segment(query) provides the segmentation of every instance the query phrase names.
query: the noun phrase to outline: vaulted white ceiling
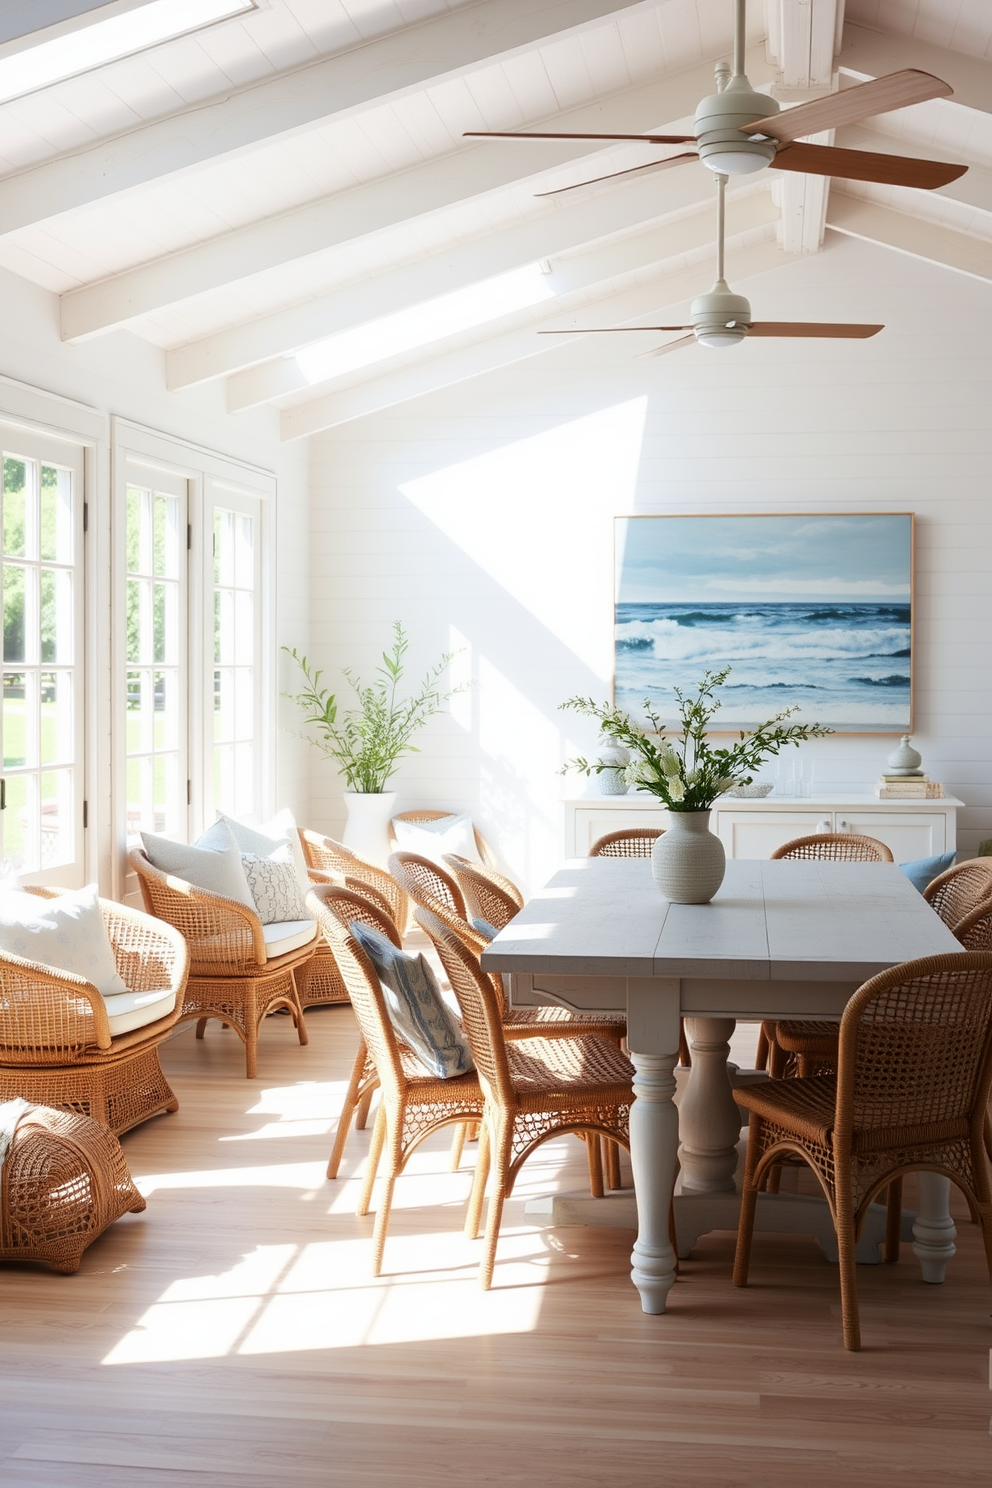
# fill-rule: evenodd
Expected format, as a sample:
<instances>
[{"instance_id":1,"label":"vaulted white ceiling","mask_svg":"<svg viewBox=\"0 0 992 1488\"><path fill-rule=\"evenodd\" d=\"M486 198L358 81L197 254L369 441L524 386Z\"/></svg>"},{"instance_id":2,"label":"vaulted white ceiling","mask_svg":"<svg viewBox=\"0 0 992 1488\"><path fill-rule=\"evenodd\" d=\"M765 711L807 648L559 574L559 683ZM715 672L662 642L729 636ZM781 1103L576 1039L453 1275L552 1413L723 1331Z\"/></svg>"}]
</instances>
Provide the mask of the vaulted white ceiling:
<instances>
[{"instance_id":1,"label":"vaulted white ceiling","mask_svg":"<svg viewBox=\"0 0 992 1488\"><path fill-rule=\"evenodd\" d=\"M731 52L733 0L345 0L257 0L257 9L0 106L0 265L59 295L63 339L73 341L124 329L163 348L168 387L225 379L229 409L278 406L285 438L297 438L562 345L537 330L643 321L679 311L713 279L714 193L712 173L695 163L548 199L534 193L657 158L645 146L465 140L466 129L539 129L629 132L690 127L696 101L713 90L713 66ZM826 232L849 234L962 274L992 281L992 4L975 0L750 0L747 69L752 83L788 104L907 66L935 73L953 85L954 95L836 132L837 145L961 161L971 168L957 181L933 193L767 171L730 182L727 273L734 285L821 246ZM293 354L325 337L542 259L554 299L315 386L307 385Z\"/></svg>"}]
</instances>

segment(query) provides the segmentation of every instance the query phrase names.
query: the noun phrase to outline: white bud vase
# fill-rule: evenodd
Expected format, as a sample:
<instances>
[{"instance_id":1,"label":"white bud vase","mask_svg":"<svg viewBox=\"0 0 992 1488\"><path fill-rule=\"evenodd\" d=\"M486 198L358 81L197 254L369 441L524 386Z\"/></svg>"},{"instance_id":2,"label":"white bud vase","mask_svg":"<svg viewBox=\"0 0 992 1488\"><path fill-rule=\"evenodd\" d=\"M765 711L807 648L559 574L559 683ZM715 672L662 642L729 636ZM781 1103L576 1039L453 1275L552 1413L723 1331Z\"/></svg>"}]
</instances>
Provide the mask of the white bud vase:
<instances>
[{"instance_id":1,"label":"white bud vase","mask_svg":"<svg viewBox=\"0 0 992 1488\"><path fill-rule=\"evenodd\" d=\"M598 772L598 777L600 792L604 795L625 795L629 788L624 772L625 768L630 763L630 751L609 736L601 736L598 748L599 763L613 767Z\"/></svg>"},{"instance_id":2,"label":"white bud vase","mask_svg":"<svg viewBox=\"0 0 992 1488\"><path fill-rule=\"evenodd\" d=\"M652 870L655 881L663 897L673 903L686 904L708 903L716 893L724 878L726 863L725 849L719 838L709 831L710 810L694 811L669 811L669 826L655 842L652 852Z\"/></svg>"}]
</instances>

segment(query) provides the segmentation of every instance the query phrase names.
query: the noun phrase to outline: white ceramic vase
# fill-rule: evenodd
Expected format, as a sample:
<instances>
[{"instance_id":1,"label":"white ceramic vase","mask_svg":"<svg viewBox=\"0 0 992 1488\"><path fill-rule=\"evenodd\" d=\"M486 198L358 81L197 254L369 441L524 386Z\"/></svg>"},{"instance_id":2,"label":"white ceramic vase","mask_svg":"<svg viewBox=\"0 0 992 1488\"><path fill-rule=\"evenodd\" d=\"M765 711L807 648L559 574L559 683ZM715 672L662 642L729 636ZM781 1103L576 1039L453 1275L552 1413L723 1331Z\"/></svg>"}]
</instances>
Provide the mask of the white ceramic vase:
<instances>
[{"instance_id":1,"label":"white ceramic vase","mask_svg":"<svg viewBox=\"0 0 992 1488\"><path fill-rule=\"evenodd\" d=\"M388 826L396 800L396 792L344 792L344 799L347 811L347 819L342 839L345 846L360 856L384 868L390 852Z\"/></svg>"},{"instance_id":2,"label":"white ceramic vase","mask_svg":"<svg viewBox=\"0 0 992 1488\"><path fill-rule=\"evenodd\" d=\"M723 844L718 837L709 831L710 810L694 811L669 811L669 826L657 840L652 851L652 870L655 881L663 897L673 903L698 904L709 902L719 889L725 874L726 856Z\"/></svg>"},{"instance_id":3,"label":"white ceramic vase","mask_svg":"<svg viewBox=\"0 0 992 1488\"><path fill-rule=\"evenodd\" d=\"M624 772L625 768L630 763L630 752L613 738L603 735L600 739L598 749L599 763L613 767L598 772L599 787L601 794L614 796L626 794L629 788Z\"/></svg>"}]
</instances>

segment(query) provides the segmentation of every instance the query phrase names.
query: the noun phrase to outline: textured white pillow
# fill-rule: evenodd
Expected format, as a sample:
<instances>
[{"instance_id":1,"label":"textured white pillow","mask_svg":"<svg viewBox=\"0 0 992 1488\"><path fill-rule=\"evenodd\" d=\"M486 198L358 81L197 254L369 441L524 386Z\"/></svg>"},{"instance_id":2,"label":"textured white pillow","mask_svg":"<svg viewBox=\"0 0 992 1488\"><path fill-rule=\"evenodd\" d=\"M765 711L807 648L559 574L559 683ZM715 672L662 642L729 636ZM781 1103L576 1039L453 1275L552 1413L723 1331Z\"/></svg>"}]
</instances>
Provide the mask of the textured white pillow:
<instances>
[{"instance_id":1,"label":"textured white pillow","mask_svg":"<svg viewBox=\"0 0 992 1488\"><path fill-rule=\"evenodd\" d=\"M94 884L49 900L24 892L11 890L0 893L0 951L84 977L106 997L125 993L128 989L117 971L113 952L98 901L98 887Z\"/></svg>"},{"instance_id":2,"label":"textured white pillow","mask_svg":"<svg viewBox=\"0 0 992 1488\"><path fill-rule=\"evenodd\" d=\"M310 881L295 819L291 811L287 808L279 812L268 822L257 829L218 812L217 820L226 824L241 853L263 858L275 857L277 850L287 844L290 848L301 895L307 894L312 886Z\"/></svg>"},{"instance_id":3,"label":"textured white pillow","mask_svg":"<svg viewBox=\"0 0 992 1488\"><path fill-rule=\"evenodd\" d=\"M275 855L262 857L243 852L241 856L243 870L262 925L307 919L307 911L300 890L296 869L288 843L279 848L280 857Z\"/></svg>"},{"instance_id":4,"label":"textured white pillow","mask_svg":"<svg viewBox=\"0 0 992 1488\"><path fill-rule=\"evenodd\" d=\"M471 818L466 814L451 814L434 820L413 823L394 818L392 826L398 849L412 852L437 864L449 872L443 860L445 854L456 854L474 862L480 862Z\"/></svg>"},{"instance_id":5,"label":"textured white pillow","mask_svg":"<svg viewBox=\"0 0 992 1488\"><path fill-rule=\"evenodd\" d=\"M241 865L241 854L225 822L216 822L192 845L178 843L166 838L142 832L141 837L147 855L153 866L208 891L234 900L254 910L255 906Z\"/></svg>"}]
</instances>

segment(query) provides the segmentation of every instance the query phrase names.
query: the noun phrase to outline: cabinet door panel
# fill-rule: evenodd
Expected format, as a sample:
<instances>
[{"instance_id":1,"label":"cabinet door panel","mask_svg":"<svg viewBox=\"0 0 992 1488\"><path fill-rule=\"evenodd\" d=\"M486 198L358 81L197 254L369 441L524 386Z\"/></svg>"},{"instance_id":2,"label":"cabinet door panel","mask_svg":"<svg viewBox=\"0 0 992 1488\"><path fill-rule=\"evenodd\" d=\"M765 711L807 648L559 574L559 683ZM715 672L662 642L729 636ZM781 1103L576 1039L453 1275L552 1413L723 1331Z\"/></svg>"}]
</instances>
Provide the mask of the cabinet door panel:
<instances>
[{"instance_id":1,"label":"cabinet door panel","mask_svg":"<svg viewBox=\"0 0 992 1488\"><path fill-rule=\"evenodd\" d=\"M892 852L897 863L935 855L945 851L946 819L943 813L903 812L837 812L837 831L851 831L874 837L886 844Z\"/></svg>"},{"instance_id":2,"label":"cabinet door panel","mask_svg":"<svg viewBox=\"0 0 992 1488\"><path fill-rule=\"evenodd\" d=\"M795 838L833 829L832 813L822 811L772 812L764 813L721 810L716 815L715 830L723 842L728 858L768 859L774 851L785 843Z\"/></svg>"},{"instance_id":3,"label":"cabinet door panel","mask_svg":"<svg viewBox=\"0 0 992 1488\"><path fill-rule=\"evenodd\" d=\"M628 828L640 827L665 828L667 824L667 812L660 809L647 807L643 810L596 808L579 808L575 810L574 820L575 826L574 856L587 856L592 845L598 838L608 833Z\"/></svg>"}]
</instances>

